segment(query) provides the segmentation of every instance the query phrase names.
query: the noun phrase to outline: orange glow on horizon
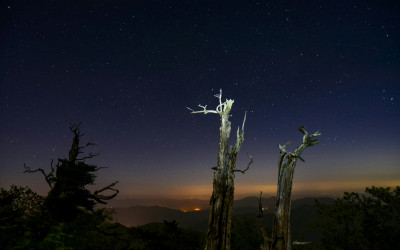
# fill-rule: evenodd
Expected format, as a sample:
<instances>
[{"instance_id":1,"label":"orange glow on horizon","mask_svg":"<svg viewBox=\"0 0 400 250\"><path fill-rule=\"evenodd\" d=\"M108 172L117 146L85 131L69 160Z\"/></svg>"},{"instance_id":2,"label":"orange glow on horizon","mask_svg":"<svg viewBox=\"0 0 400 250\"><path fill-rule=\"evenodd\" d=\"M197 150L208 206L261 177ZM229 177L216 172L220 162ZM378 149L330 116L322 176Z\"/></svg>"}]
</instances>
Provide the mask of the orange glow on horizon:
<instances>
[{"instance_id":1,"label":"orange glow on horizon","mask_svg":"<svg viewBox=\"0 0 400 250\"><path fill-rule=\"evenodd\" d=\"M295 197L330 196L337 197L343 195L344 192L364 192L366 187L376 186L379 187L394 187L399 186L399 182L395 175L393 179L381 180L364 179L358 180L354 179L338 180L326 180L320 179L316 181L298 181L294 180L292 196ZM202 185L176 186L169 187L168 192L162 193L160 190L144 189L148 192L133 192L125 196L126 198L135 196L144 197L182 199L196 199L209 200L212 193L212 185L206 184ZM250 196L258 196L260 191L262 191L264 197L269 197L276 196L277 188L276 184L265 185L259 184L252 184L242 183L235 185L235 200L244 198ZM194 208L185 207L183 212L194 211L199 211ZM159 196L150 196L149 193L152 195L157 192ZM171 195L172 192L175 195Z\"/></svg>"},{"instance_id":2,"label":"orange glow on horizon","mask_svg":"<svg viewBox=\"0 0 400 250\"><path fill-rule=\"evenodd\" d=\"M180 210L185 213L187 212L200 211L202 210L199 208L194 208L193 210L181 209Z\"/></svg>"}]
</instances>

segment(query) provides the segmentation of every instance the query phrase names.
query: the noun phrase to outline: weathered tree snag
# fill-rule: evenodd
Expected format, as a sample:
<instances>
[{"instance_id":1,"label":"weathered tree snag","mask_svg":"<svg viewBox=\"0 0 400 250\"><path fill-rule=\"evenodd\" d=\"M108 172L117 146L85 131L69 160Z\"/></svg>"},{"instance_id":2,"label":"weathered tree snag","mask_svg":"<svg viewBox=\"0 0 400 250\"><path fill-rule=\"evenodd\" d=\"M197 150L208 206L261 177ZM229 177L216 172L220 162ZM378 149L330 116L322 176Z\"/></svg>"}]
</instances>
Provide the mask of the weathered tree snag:
<instances>
[{"instance_id":1,"label":"weathered tree snag","mask_svg":"<svg viewBox=\"0 0 400 250\"><path fill-rule=\"evenodd\" d=\"M215 170L213 180L213 192L210 201L209 215L208 230L206 238L206 250L230 249L232 211L234 198L234 173L237 172L245 173L252 162L252 158L249 154L251 160L246 169L244 170L236 170L236 162L239 151L244 139L244 128L246 117L245 113L241 131L238 127L235 146L230 146L228 152L228 144L231 128L231 123L229 120L230 113L234 100L229 99L224 102L221 101L222 95L222 90L220 90L220 94L215 95L219 100L219 104L215 110L207 110L205 106L198 105L204 110L198 111L188 108L193 113L215 113L219 115L221 120L219 148L218 155L217 166L211 169Z\"/></svg>"},{"instance_id":2,"label":"weathered tree snag","mask_svg":"<svg viewBox=\"0 0 400 250\"><path fill-rule=\"evenodd\" d=\"M300 156L303 151L306 147L313 146L319 143L318 139L313 141L313 137L322 135L319 131L309 136L302 125L299 129L303 136L303 143L297 147L294 153L287 152L285 148L290 142L286 143L284 146L279 145L280 152L277 196L275 212L273 223L271 250L290 250L291 248L290 212L291 202L291 195L294 170L298 159L304 162L304 160Z\"/></svg>"},{"instance_id":3,"label":"weathered tree snag","mask_svg":"<svg viewBox=\"0 0 400 250\"><path fill-rule=\"evenodd\" d=\"M257 216L259 219L260 224L260 228L262 232L263 240L263 244L260 248L263 250L269 250L270 248L270 243L273 241L268 236L266 228L264 224L264 214L263 210L264 210L262 202L262 193L260 190L260 194L258 204L259 211L257 215Z\"/></svg>"}]
</instances>

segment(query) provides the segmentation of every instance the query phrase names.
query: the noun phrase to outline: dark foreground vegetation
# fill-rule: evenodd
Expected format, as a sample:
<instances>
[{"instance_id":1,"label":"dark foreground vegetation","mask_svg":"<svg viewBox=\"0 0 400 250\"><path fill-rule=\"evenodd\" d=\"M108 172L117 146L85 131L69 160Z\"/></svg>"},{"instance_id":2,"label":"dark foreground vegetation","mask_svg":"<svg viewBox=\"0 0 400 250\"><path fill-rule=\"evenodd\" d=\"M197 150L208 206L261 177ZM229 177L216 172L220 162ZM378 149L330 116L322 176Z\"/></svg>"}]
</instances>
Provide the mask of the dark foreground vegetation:
<instances>
[{"instance_id":1,"label":"dark foreground vegetation","mask_svg":"<svg viewBox=\"0 0 400 250\"><path fill-rule=\"evenodd\" d=\"M74 220L67 223L51 220L46 212L41 209L43 198L34 193L28 187L24 188L13 186L8 190L1 189L0 198L0 241L1 249L183 249L201 249L204 244L204 238L203 234L194 230L178 228L176 221L164 221L164 223L154 223L138 227L133 227L129 228L117 223L111 223L109 219L111 218L104 209L95 210L94 212L83 212L76 216Z\"/></svg>"},{"instance_id":2,"label":"dark foreground vegetation","mask_svg":"<svg viewBox=\"0 0 400 250\"><path fill-rule=\"evenodd\" d=\"M351 193L345 192L342 198L335 200L334 204L328 205L316 202L316 206L321 219L314 225L319 228L324 233L320 244L328 249L398 249L399 244L398 242L400 235L400 188L398 185L393 191L389 188L376 187L366 188L365 194Z\"/></svg>"},{"instance_id":3,"label":"dark foreground vegetation","mask_svg":"<svg viewBox=\"0 0 400 250\"><path fill-rule=\"evenodd\" d=\"M43 206L45 198L36 194L27 187L21 187L11 186L8 190L0 189L0 241L1 249L204 249L205 243L205 230L207 223L206 217L202 226L197 229L180 228L180 221L171 220L158 223L150 223L142 226L128 227L111 221L112 214L110 210L102 209L96 209L92 212L82 212L72 222L58 222L50 218ZM400 236L400 186L395 189L372 187L366 190L365 194L351 193L345 193L343 197L335 200L329 199L317 199L314 205L308 200L301 200L293 202L292 219L292 240L299 242L306 242L306 245L293 245L292 249L397 249L397 240ZM232 230L231 249L258 249L263 242L263 238L254 208L236 207L232 222ZM265 224L270 233L273 215L267 213L265 217Z\"/></svg>"}]
</instances>

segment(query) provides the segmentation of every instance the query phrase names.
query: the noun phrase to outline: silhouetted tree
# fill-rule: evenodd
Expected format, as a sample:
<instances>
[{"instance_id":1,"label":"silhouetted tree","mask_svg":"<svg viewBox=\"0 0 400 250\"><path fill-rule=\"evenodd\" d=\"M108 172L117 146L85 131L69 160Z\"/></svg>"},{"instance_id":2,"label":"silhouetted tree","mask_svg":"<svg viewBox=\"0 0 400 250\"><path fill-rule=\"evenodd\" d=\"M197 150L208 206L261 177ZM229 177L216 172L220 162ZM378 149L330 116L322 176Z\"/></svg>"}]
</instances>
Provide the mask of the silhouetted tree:
<instances>
[{"instance_id":1,"label":"silhouetted tree","mask_svg":"<svg viewBox=\"0 0 400 250\"><path fill-rule=\"evenodd\" d=\"M20 214L29 215L36 213L40 209L44 202L44 198L31 190L28 186L24 187L14 186L16 185L11 185L8 191L2 188L0 192L0 200L2 201L1 205L8 204L12 210L16 213Z\"/></svg>"},{"instance_id":2,"label":"silhouetted tree","mask_svg":"<svg viewBox=\"0 0 400 250\"><path fill-rule=\"evenodd\" d=\"M400 188L398 185L395 189L371 186L371 188L366 188L365 194L353 193L345 192L342 198L337 198L333 204L326 204L316 201L316 205L319 213L320 219L316 226L322 230L323 234L322 239L322 243L325 249L398 249L399 244L398 241L400 237Z\"/></svg>"},{"instance_id":3,"label":"silhouetted tree","mask_svg":"<svg viewBox=\"0 0 400 250\"><path fill-rule=\"evenodd\" d=\"M238 127L237 134L236 145L228 147L228 142L231 130L231 122L229 121L230 113L234 100L229 99L222 103L222 90L220 90L220 94L215 95L219 100L219 104L215 110L207 110L205 106L198 105L204 110L198 111L188 108L193 113L204 113L202 114L214 113L219 115L221 120L219 145L217 166L211 169L215 170L213 180L213 192L210 201L209 218L207 235L206 240L206 249L230 249L232 211L234 198L234 176L235 172L240 172L244 174L249 168L250 164L252 163L252 159L250 155L249 156L251 160L244 171L236 169L236 161L242 144L244 140L244 128L246 117L245 113L241 131Z\"/></svg>"},{"instance_id":4,"label":"silhouetted tree","mask_svg":"<svg viewBox=\"0 0 400 250\"><path fill-rule=\"evenodd\" d=\"M84 149L95 144L90 142L81 147L80 143L80 139L84 135L80 133L80 123L70 126L70 130L74 135L68 158L58 159L57 163L54 167L53 160L50 165L51 170L48 174L41 168L32 170L24 164L25 172L31 173L36 172L41 172L50 188L50 190L44 202L44 206L48 211L52 219L61 222L70 222L76 219L79 214L85 211L93 212L95 204L99 203L106 204L106 200L114 198L120 192L113 187L118 183L117 181L92 193L88 189L88 185L93 185L96 177L95 173L101 168L87 163L84 161L100 155L91 153L85 156L81 156ZM113 192L111 195L102 195L103 192L109 190Z\"/></svg>"}]
</instances>

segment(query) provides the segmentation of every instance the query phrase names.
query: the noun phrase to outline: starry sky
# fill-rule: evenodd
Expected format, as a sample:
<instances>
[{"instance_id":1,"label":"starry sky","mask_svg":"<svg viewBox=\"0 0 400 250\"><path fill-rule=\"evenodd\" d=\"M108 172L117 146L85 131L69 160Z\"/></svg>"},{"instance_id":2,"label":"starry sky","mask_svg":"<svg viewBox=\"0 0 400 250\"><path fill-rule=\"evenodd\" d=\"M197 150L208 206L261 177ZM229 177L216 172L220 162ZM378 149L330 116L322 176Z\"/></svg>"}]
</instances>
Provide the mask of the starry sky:
<instances>
[{"instance_id":1,"label":"starry sky","mask_svg":"<svg viewBox=\"0 0 400 250\"><path fill-rule=\"evenodd\" d=\"M238 168L244 169L248 161L247 152L253 156L254 162L245 175L236 174L236 198L258 194L261 189L266 196L276 194L279 145L291 140L290 151L300 144L302 136L298 129L303 123L309 132L321 131L320 144L305 150L302 155L306 162L297 164L294 180L293 196L316 195L338 195L346 191L362 191L367 186L400 186L400 1L317 1L170 1L1 1L0 19L0 187L7 188L12 184L29 186L40 194L46 194L49 188L40 174L23 174L23 164L49 169L51 159L67 157L72 138L68 128L70 122L82 122L83 141L92 141L97 144L89 151L100 152L100 156L88 162L109 168L99 170L96 185L101 186L119 180L120 198L157 197L209 199L212 188L212 167L216 165L219 136L219 117L215 114L191 114L187 107L196 108L199 103L213 110L219 102L214 96L222 88L222 97L235 100L231 114L233 133L240 124L246 110L245 138L238 161ZM232 133L231 138L234 144L236 134Z\"/></svg>"}]
</instances>

